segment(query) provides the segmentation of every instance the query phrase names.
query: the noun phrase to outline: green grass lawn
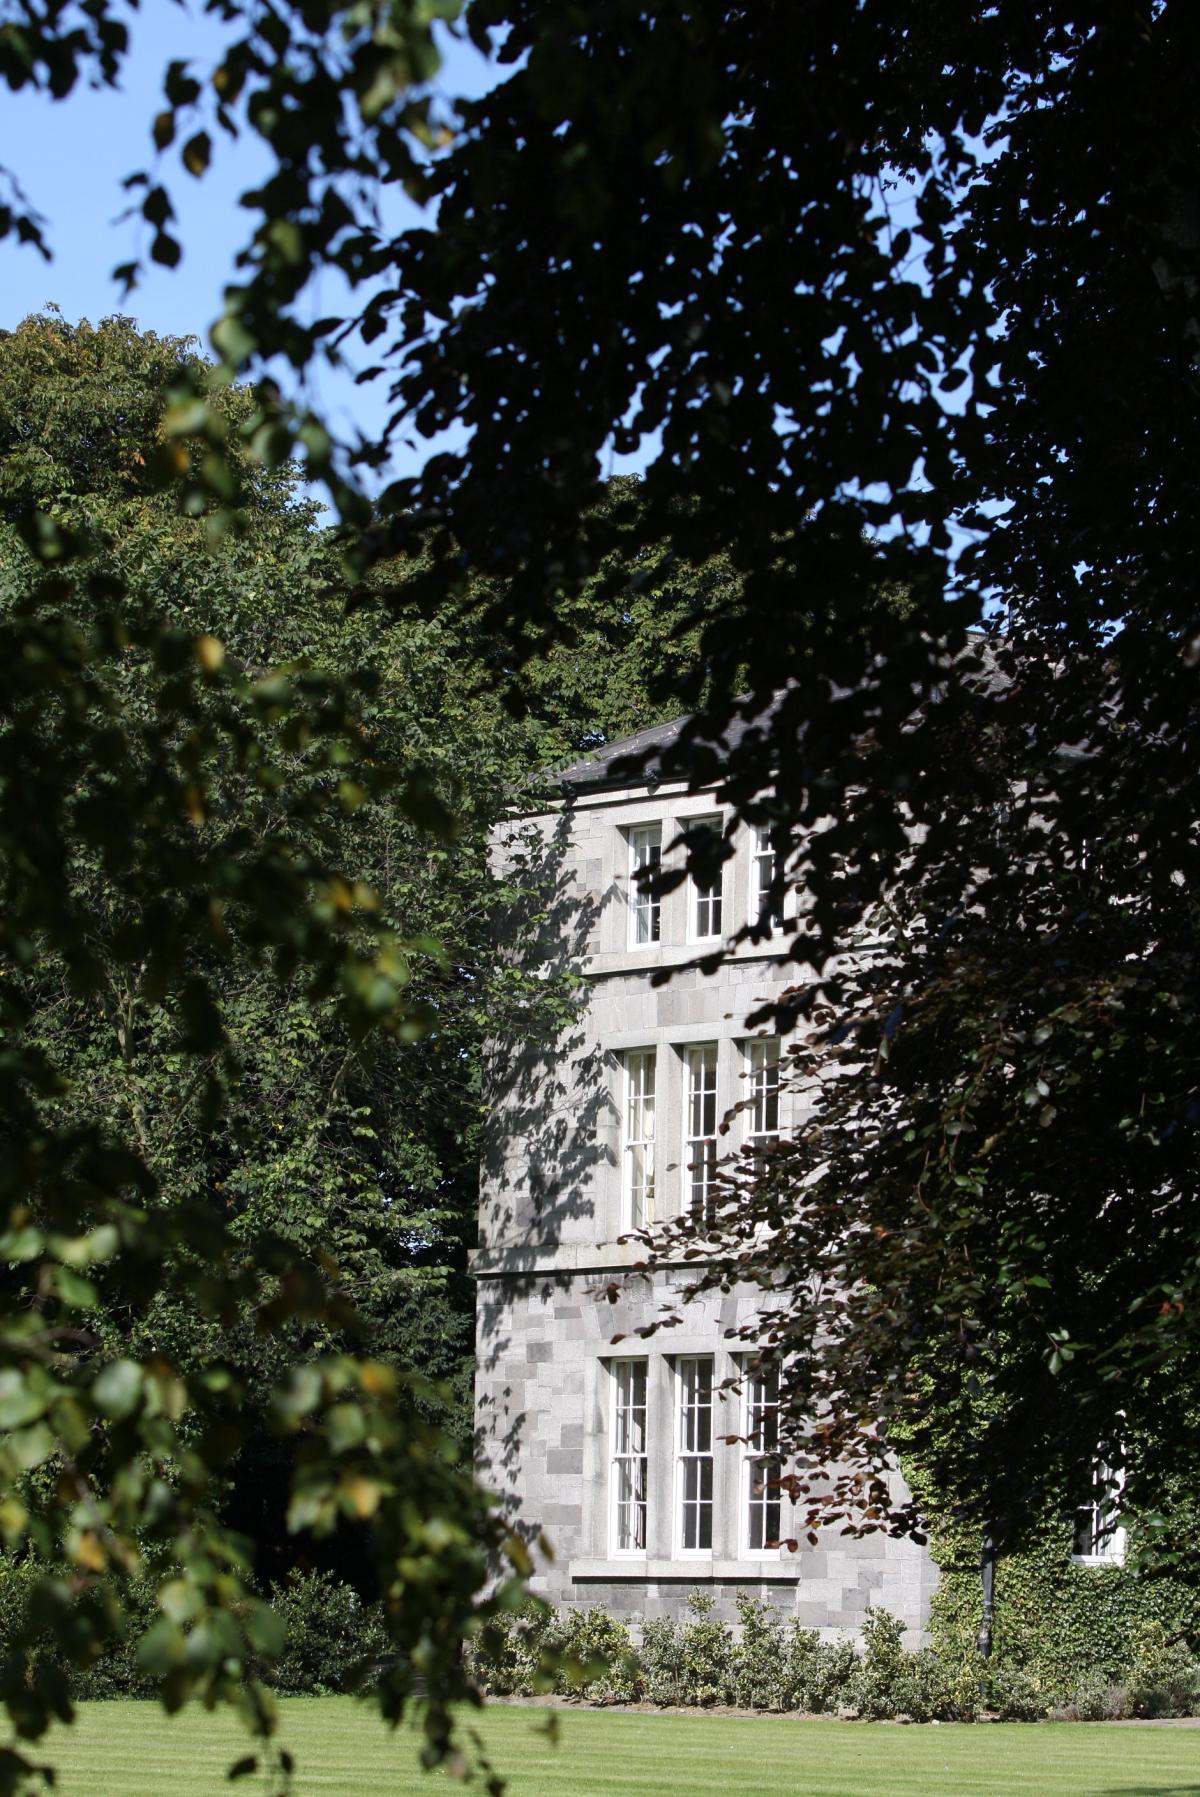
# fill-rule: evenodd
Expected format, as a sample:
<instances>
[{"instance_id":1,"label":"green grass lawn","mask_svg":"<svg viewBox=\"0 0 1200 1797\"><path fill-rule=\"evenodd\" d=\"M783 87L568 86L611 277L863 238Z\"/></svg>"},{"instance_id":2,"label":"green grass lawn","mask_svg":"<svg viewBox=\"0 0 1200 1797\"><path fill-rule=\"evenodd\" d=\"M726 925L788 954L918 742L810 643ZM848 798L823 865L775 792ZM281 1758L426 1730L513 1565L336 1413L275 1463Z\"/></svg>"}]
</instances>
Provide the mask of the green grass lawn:
<instances>
[{"instance_id":1,"label":"green grass lawn","mask_svg":"<svg viewBox=\"0 0 1200 1797\"><path fill-rule=\"evenodd\" d=\"M1200 1797L1200 1730L1050 1724L905 1727L791 1720L570 1711L562 1715L561 1741L554 1747L539 1730L544 1712L496 1705L483 1718L483 1734L514 1797L860 1797ZM230 1787L224 1776L232 1760L247 1750L237 1724L193 1710L169 1721L148 1702L82 1704L76 1727L56 1730L46 1747L59 1772L58 1797L214 1797L220 1792L261 1790L252 1779ZM417 1768L412 1734L393 1735L352 1698L284 1700L281 1739L297 1756L296 1797L412 1797L461 1788Z\"/></svg>"}]
</instances>

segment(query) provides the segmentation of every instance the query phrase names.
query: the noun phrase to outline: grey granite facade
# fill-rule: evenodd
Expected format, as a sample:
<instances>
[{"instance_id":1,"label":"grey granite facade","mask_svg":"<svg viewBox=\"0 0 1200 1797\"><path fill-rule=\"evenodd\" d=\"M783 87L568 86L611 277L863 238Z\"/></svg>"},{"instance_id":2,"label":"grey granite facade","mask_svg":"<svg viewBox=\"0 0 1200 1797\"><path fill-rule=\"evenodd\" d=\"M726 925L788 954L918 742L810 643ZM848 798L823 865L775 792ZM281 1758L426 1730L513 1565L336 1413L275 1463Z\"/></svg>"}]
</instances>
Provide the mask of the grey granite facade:
<instances>
[{"instance_id":1,"label":"grey granite facade","mask_svg":"<svg viewBox=\"0 0 1200 1797\"><path fill-rule=\"evenodd\" d=\"M514 954L535 966L571 966L584 976L576 1016L550 1051L517 1041L494 1044L490 1076L491 1121L481 1180L477 1345L477 1440L482 1467L522 1533L547 1538L555 1557L539 1571L535 1587L559 1604L601 1603L632 1621L677 1613L693 1588L710 1590L726 1617L743 1590L831 1635L856 1629L868 1604L884 1605L920 1632L936 1574L924 1548L875 1536L858 1541L836 1535L789 1552L791 1502L764 1513L761 1461L745 1443L719 1440L752 1433L750 1390L720 1391L741 1370L726 1334L754 1318L754 1298L748 1288L676 1305L690 1279L684 1268L638 1271L642 1249L621 1239L645 1203L661 1218L692 1204L714 1110L732 1123L713 1153L757 1128L789 1129L803 1112L796 1097L768 1091L777 1044L746 1019L790 977L768 941L739 943L714 975L685 965L758 914L760 844L744 825L712 892L687 879L663 898L655 921L639 903L631 869L657 840L665 867L678 857L683 826L722 815L714 795L675 785L622 784L608 772L602 782L573 781L561 808L500 831L496 856L530 900L513 924ZM681 1323L644 1339L636 1333L676 1306ZM655 987L650 976L673 967L670 982Z\"/></svg>"}]
</instances>

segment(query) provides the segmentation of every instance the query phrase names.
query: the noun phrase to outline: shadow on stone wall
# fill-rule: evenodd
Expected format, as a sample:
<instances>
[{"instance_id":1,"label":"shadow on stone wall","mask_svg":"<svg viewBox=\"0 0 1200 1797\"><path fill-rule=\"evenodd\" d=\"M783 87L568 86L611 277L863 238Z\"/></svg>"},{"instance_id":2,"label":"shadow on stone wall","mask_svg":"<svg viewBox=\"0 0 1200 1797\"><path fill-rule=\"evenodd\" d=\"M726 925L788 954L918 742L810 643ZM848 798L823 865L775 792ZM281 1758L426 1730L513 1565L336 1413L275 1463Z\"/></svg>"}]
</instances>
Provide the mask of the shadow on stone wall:
<instances>
[{"instance_id":1,"label":"shadow on stone wall","mask_svg":"<svg viewBox=\"0 0 1200 1797\"><path fill-rule=\"evenodd\" d=\"M509 916L505 951L515 969L544 981L563 998L557 1028L548 1034L545 1020L531 1036L500 1038L491 1043L485 1079L487 1114L481 1160L480 1244L558 1242L565 1222L594 1215L594 1172L612 1153L599 1144L597 1132L610 1104L601 1048L586 1045L583 1021L589 996L583 985L570 986L595 936L604 896L583 889L580 873L570 854L571 814L566 810L557 818L551 838L515 827L503 872L521 896Z\"/></svg>"},{"instance_id":2,"label":"shadow on stone wall","mask_svg":"<svg viewBox=\"0 0 1200 1797\"><path fill-rule=\"evenodd\" d=\"M600 1138L601 1124L612 1120L603 1051L588 1042L584 1025L590 994L579 978L580 966L593 947L605 895L588 890L572 846L572 816L564 811L551 833L515 823L498 870L517 896L510 910L502 948L517 976L536 979L540 996L530 1003L528 1031L492 1040L485 1075L486 1118L481 1158L480 1246L485 1252L558 1243L566 1225L595 1217L597 1172L612 1154ZM533 1299L533 1286L522 1280L482 1278L477 1289L477 1364L476 1451L509 1526L532 1546L542 1523L521 1517L526 1453L546 1431L538 1373L548 1345L513 1320Z\"/></svg>"}]
</instances>

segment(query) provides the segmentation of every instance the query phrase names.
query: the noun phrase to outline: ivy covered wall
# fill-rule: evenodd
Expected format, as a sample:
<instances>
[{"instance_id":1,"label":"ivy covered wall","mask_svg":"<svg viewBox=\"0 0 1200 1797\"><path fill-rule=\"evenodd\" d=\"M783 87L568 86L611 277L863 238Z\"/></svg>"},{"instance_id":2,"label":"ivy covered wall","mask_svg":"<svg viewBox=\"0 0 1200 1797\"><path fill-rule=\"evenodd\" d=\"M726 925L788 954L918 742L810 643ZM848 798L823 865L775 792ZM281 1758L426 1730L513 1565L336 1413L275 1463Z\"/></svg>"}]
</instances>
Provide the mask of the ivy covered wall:
<instances>
[{"instance_id":1,"label":"ivy covered wall","mask_svg":"<svg viewBox=\"0 0 1200 1797\"><path fill-rule=\"evenodd\" d=\"M1031 1551L999 1559L996 1576L993 1657L997 1664L1033 1668L1054 1687L1066 1688L1090 1674L1116 1682L1126 1673L1134 1646L1148 1625L1158 1625L1167 1639L1200 1640L1200 1593L1166 1571L1145 1575L1133 1565L1136 1536L1131 1530L1130 1565L1088 1566L1073 1561L1061 1524L1049 1525ZM957 1654L969 1650L979 1626L982 1603L976 1548L966 1539L947 1533L931 1542L941 1575L930 1621L930 1639L938 1650Z\"/></svg>"}]
</instances>

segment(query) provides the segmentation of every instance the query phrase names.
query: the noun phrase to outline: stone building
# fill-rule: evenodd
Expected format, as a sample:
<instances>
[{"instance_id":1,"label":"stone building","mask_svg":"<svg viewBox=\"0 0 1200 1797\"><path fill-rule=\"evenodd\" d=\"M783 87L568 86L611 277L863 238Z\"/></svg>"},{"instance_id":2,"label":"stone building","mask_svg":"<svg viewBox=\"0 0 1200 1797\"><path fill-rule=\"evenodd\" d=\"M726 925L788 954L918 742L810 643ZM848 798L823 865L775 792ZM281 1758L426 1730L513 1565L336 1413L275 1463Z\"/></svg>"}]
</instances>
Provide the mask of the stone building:
<instances>
[{"instance_id":1,"label":"stone building","mask_svg":"<svg viewBox=\"0 0 1200 1797\"><path fill-rule=\"evenodd\" d=\"M777 1384L770 1373L744 1379L739 1395L719 1391L740 1369L728 1331L754 1318L754 1293L712 1294L683 1308L681 1324L642 1340L636 1335L691 1278L694 1266L630 1272L645 1250L619 1238L646 1221L706 1207L713 1164L730 1143L788 1131L797 1099L779 1086L780 1040L745 1019L792 977L771 940L737 942L716 974L685 966L763 914L774 863L766 833L739 825L732 856L713 880L691 877L657 900L638 886L638 871L682 862L684 833L723 828L729 814L716 793L654 774L654 758L679 732L673 724L618 743L563 776L560 798L543 814L503 828L496 847L500 866L521 860L543 895L514 930L518 957L583 976L578 1014L553 1047L497 1042L491 1072L492 1130L482 1169L478 1277L477 1429L483 1471L524 1532L545 1531L556 1556L534 1585L556 1604L603 1605L631 1621L677 1613L694 1588L712 1592L722 1615L733 1616L735 1594L746 1591L830 1635L856 1629L867 1605L883 1605L919 1633L936 1575L925 1548L876 1535L858 1541L834 1534L795 1553L770 1543L792 1536L791 1504L772 1481ZM624 773L621 759L649 755L643 771ZM650 976L668 966L684 969L658 987ZM738 1105L727 1137L718 1124Z\"/></svg>"}]
</instances>

